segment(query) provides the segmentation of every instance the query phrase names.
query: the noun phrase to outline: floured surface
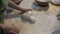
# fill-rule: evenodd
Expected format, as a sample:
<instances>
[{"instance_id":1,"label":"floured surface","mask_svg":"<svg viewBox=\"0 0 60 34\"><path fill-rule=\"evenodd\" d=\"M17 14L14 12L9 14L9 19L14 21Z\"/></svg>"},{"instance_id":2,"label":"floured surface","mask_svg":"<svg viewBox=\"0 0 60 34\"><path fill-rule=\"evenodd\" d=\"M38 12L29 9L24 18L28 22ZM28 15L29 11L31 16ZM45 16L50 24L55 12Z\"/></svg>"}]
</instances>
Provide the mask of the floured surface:
<instances>
[{"instance_id":1,"label":"floured surface","mask_svg":"<svg viewBox=\"0 0 60 34\"><path fill-rule=\"evenodd\" d=\"M31 18L36 22L34 24L24 23L23 22L20 17L19 17L8 19L5 20L6 24L9 25L13 24L18 27L19 27L21 31L20 32L19 34L52 34L50 33L57 29L60 29L60 25L59 24L60 22L57 21L56 14L60 11L60 7L49 4L49 9L46 11L39 11L41 12L33 10L31 14L33 15L29 17L33 17ZM35 1L33 0L25 0L21 3L21 7L27 8L31 8L31 4ZM15 16L17 16L16 14Z\"/></svg>"}]
</instances>

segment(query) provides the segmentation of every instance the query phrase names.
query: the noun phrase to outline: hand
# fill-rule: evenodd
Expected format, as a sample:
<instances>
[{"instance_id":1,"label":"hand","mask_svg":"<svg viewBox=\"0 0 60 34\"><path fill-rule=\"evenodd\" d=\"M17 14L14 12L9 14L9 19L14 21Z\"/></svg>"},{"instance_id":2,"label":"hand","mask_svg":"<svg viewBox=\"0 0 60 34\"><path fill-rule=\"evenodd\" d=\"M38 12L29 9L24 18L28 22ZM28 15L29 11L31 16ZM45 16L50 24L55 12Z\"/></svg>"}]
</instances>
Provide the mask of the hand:
<instances>
[{"instance_id":1,"label":"hand","mask_svg":"<svg viewBox=\"0 0 60 34\"><path fill-rule=\"evenodd\" d=\"M0 24L0 30L5 28L6 26L4 24Z\"/></svg>"},{"instance_id":2,"label":"hand","mask_svg":"<svg viewBox=\"0 0 60 34\"><path fill-rule=\"evenodd\" d=\"M6 31L3 33L8 34L18 34L20 30L16 27L14 26L7 26L4 31Z\"/></svg>"},{"instance_id":3,"label":"hand","mask_svg":"<svg viewBox=\"0 0 60 34\"><path fill-rule=\"evenodd\" d=\"M32 11L32 9L23 9L21 13L18 14L22 14L28 11Z\"/></svg>"},{"instance_id":4,"label":"hand","mask_svg":"<svg viewBox=\"0 0 60 34\"><path fill-rule=\"evenodd\" d=\"M3 24L0 24L0 30L3 30L4 32L4 34L15 34L19 33L20 30L15 26L7 26Z\"/></svg>"}]
</instances>

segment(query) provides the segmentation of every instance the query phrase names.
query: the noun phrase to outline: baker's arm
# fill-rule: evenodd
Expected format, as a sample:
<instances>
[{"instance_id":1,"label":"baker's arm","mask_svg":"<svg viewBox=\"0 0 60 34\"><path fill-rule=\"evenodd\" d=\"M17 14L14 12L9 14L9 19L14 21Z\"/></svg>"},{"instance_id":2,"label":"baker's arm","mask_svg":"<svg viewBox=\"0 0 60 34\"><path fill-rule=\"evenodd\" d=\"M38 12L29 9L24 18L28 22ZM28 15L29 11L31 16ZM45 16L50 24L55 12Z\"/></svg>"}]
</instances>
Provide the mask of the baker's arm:
<instances>
[{"instance_id":1,"label":"baker's arm","mask_svg":"<svg viewBox=\"0 0 60 34\"><path fill-rule=\"evenodd\" d=\"M14 1L8 0L8 6L15 9L22 11L21 13L23 13L27 11L30 11L32 9L25 9L20 7L13 2Z\"/></svg>"}]
</instances>

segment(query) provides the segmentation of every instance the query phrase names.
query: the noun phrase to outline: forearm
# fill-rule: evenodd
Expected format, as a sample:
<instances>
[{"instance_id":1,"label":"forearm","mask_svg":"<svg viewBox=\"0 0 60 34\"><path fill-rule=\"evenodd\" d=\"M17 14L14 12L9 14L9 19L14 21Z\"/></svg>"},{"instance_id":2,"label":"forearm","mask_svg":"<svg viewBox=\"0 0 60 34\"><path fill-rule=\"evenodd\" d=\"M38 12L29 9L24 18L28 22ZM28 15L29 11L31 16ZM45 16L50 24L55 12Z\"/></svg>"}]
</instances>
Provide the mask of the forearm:
<instances>
[{"instance_id":1,"label":"forearm","mask_svg":"<svg viewBox=\"0 0 60 34\"><path fill-rule=\"evenodd\" d=\"M22 11L23 11L23 8L20 7L10 0L8 2L8 6L15 9Z\"/></svg>"}]
</instances>

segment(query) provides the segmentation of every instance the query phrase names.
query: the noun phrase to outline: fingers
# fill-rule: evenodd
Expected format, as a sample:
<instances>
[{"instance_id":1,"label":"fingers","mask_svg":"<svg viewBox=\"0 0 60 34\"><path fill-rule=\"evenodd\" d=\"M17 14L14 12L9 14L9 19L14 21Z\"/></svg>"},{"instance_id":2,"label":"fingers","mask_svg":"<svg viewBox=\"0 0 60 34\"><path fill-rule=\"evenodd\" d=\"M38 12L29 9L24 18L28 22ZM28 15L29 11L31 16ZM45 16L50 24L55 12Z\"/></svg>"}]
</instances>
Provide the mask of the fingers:
<instances>
[{"instance_id":1,"label":"fingers","mask_svg":"<svg viewBox=\"0 0 60 34\"><path fill-rule=\"evenodd\" d=\"M29 11L32 11L32 9L26 9L24 10L20 13L18 14L22 14Z\"/></svg>"},{"instance_id":2,"label":"fingers","mask_svg":"<svg viewBox=\"0 0 60 34\"><path fill-rule=\"evenodd\" d=\"M32 11L32 9L27 9L27 11Z\"/></svg>"}]
</instances>

